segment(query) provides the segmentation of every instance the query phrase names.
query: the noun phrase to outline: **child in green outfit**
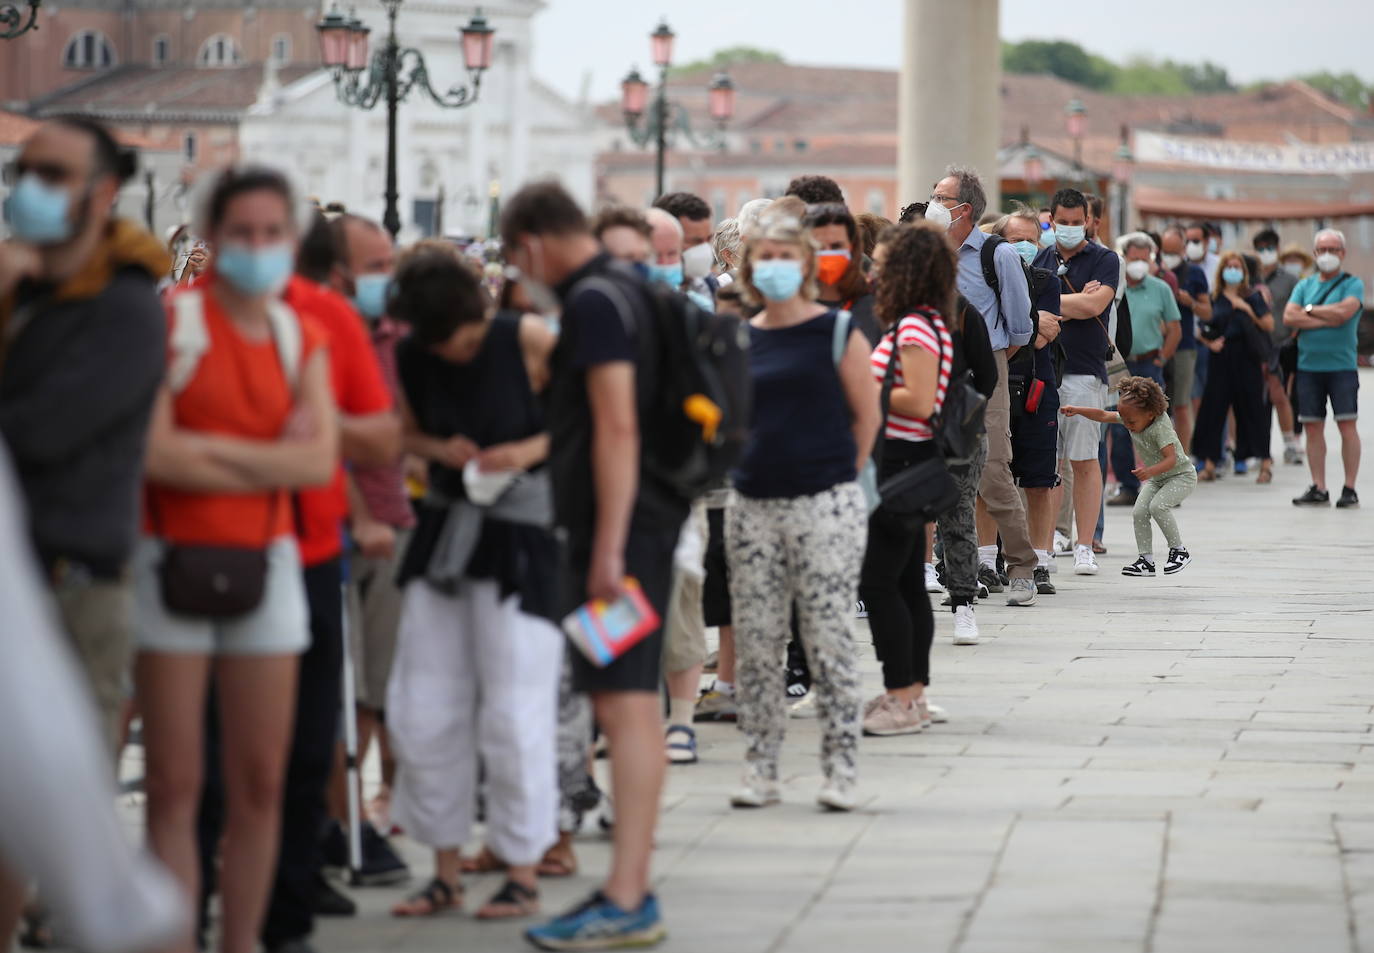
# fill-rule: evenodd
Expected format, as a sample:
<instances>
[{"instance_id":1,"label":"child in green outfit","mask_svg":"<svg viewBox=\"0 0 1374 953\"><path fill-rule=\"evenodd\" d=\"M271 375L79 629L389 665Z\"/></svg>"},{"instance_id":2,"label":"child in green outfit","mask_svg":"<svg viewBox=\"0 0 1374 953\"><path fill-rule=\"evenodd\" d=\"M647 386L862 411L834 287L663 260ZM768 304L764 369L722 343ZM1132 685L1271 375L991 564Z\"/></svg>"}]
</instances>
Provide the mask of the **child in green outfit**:
<instances>
[{"instance_id":1,"label":"child in green outfit","mask_svg":"<svg viewBox=\"0 0 1374 953\"><path fill-rule=\"evenodd\" d=\"M1126 576L1155 576L1156 570L1153 555L1152 520L1158 524L1171 547L1164 574L1178 573L1192 561L1183 543L1172 509L1193 493L1197 483L1196 471L1167 414L1168 400L1159 384L1146 377L1128 377L1119 385L1120 399L1117 413L1090 408L1063 406L1060 411L1066 416L1080 415L1101 423L1122 423L1129 432L1136 451L1145 464L1132 471L1142 482L1133 513L1139 558L1121 571Z\"/></svg>"}]
</instances>

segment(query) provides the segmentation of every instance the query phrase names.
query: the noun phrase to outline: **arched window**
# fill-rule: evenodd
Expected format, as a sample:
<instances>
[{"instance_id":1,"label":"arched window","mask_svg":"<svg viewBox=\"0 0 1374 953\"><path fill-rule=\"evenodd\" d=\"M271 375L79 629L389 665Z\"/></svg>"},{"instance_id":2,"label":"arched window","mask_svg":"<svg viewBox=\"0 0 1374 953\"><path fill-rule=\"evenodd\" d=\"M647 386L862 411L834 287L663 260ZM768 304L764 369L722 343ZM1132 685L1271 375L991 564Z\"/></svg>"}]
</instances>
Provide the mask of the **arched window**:
<instances>
[{"instance_id":1,"label":"arched window","mask_svg":"<svg viewBox=\"0 0 1374 953\"><path fill-rule=\"evenodd\" d=\"M275 64L282 66L289 64L291 60L292 44L290 34L277 34L272 41L272 59Z\"/></svg>"},{"instance_id":2,"label":"arched window","mask_svg":"<svg viewBox=\"0 0 1374 953\"><path fill-rule=\"evenodd\" d=\"M198 65L206 67L226 67L238 65L241 61L241 56L236 43L233 38L226 34L216 34L207 39L200 49L197 60Z\"/></svg>"},{"instance_id":3,"label":"arched window","mask_svg":"<svg viewBox=\"0 0 1374 953\"><path fill-rule=\"evenodd\" d=\"M68 69L106 69L115 65L115 54L113 44L105 35L97 31L87 30L75 34L66 45L63 58L63 66Z\"/></svg>"},{"instance_id":4,"label":"arched window","mask_svg":"<svg viewBox=\"0 0 1374 953\"><path fill-rule=\"evenodd\" d=\"M154 39L152 49L152 65L161 67L167 64L170 59L170 38L165 35L160 35Z\"/></svg>"}]
</instances>

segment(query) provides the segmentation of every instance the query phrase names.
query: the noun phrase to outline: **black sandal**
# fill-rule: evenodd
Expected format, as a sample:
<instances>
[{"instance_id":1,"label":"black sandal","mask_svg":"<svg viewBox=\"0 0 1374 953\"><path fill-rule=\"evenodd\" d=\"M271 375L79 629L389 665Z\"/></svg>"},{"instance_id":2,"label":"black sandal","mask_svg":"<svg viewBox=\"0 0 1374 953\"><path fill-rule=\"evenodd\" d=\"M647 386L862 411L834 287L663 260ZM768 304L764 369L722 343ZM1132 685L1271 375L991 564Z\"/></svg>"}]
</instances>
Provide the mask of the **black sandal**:
<instances>
[{"instance_id":1,"label":"black sandal","mask_svg":"<svg viewBox=\"0 0 1374 953\"><path fill-rule=\"evenodd\" d=\"M404 918L433 916L446 912L460 910L464 893L460 885L457 889L435 876L426 887L410 896L403 902L393 907L391 912L394 917ZM416 909L421 903L428 904L428 909Z\"/></svg>"},{"instance_id":2,"label":"black sandal","mask_svg":"<svg viewBox=\"0 0 1374 953\"><path fill-rule=\"evenodd\" d=\"M490 920L530 917L538 914L540 908L538 891L527 887L512 880L507 880L498 892L475 915L477 919Z\"/></svg>"}]
</instances>

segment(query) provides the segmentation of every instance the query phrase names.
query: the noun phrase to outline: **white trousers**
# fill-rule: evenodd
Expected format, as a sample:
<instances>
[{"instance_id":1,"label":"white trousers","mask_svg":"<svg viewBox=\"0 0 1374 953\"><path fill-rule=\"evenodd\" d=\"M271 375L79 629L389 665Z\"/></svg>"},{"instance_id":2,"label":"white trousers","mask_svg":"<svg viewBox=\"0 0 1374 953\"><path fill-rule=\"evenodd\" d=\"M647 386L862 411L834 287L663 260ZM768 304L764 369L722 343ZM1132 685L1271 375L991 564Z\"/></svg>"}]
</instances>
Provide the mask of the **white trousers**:
<instances>
[{"instance_id":1,"label":"white trousers","mask_svg":"<svg viewBox=\"0 0 1374 953\"><path fill-rule=\"evenodd\" d=\"M405 588L397 650L387 693L387 722L399 768L392 809L397 822L416 840L439 850L465 847L473 822L479 764L485 773L486 844L508 864L535 865L556 839L559 798L556 765L557 699L564 638L550 622L520 612L517 596L502 600L496 582L464 580L458 596L446 596L419 579Z\"/></svg>"}]
</instances>

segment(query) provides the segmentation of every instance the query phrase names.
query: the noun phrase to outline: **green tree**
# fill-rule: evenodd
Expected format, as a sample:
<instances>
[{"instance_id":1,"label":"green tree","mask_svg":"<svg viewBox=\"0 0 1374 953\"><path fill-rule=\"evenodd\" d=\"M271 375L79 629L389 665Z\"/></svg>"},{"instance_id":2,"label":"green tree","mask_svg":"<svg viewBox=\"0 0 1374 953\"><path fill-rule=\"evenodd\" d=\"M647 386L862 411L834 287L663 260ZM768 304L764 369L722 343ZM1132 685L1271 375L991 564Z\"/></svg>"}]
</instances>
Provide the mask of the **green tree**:
<instances>
[{"instance_id":1,"label":"green tree","mask_svg":"<svg viewBox=\"0 0 1374 953\"><path fill-rule=\"evenodd\" d=\"M694 61L673 67L670 72L674 74L723 69L735 64L764 62L769 63L785 63L783 56L774 51L741 45L718 50L708 58Z\"/></svg>"},{"instance_id":2,"label":"green tree","mask_svg":"<svg viewBox=\"0 0 1374 953\"><path fill-rule=\"evenodd\" d=\"M1160 95L1169 96L1186 95L1192 91L1179 71L1144 57L1135 57L1117 71L1111 87L1112 92L1127 95Z\"/></svg>"},{"instance_id":3,"label":"green tree","mask_svg":"<svg viewBox=\"0 0 1374 953\"><path fill-rule=\"evenodd\" d=\"M1097 90L1106 90L1111 88L1119 68L1105 58L1089 53L1076 43L1060 40L1031 40L1002 44L1003 70L1009 73L1034 74L1048 74Z\"/></svg>"},{"instance_id":4,"label":"green tree","mask_svg":"<svg viewBox=\"0 0 1374 953\"><path fill-rule=\"evenodd\" d=\"M1335 100L1353 108L1365 109L1374 97L1374 84L1367 85L1357 76L1350 72L1335 74L1326 71L1299 77L1303 81Z\"/></svg>"},{"instance_id":5,"label":"green tree","mask_svg":"<svg viewBox=\"0 0 1374 953\"><path fill-rule=\"evenodd\" d=\"M1231 81L1225 68L1207 61L1200 65L1186 64L1176 64L1166 60L1164 66L1178 70L1183 80L1192 91L1202 93L1235 92L1237 88Z\"/></svg>"}]
</instances>

